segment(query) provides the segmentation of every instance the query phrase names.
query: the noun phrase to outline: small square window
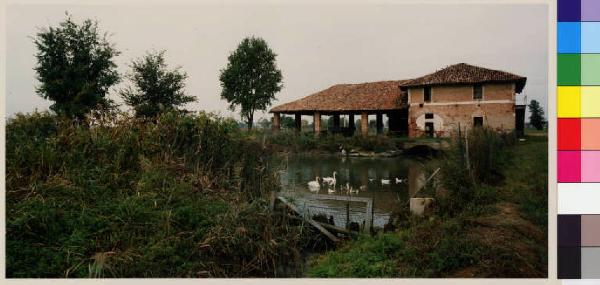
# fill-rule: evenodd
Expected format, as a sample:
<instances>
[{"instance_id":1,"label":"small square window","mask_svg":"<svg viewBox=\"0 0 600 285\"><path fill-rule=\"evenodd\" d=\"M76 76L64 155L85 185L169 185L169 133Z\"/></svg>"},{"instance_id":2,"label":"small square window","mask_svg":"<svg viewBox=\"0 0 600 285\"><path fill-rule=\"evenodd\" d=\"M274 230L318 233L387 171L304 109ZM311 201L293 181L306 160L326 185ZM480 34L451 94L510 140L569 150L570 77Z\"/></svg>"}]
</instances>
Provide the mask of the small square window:
<instances>
[{"instance_id":1,"label":"small square window","mask_svg":"<svg viewBox=\"0 0 600 285\"><path fill-rule=\"evenodd\" d=\"M424 102L431 102L431 87L424 87Z\"/></svg>"},{"instance_id":2,"label":"small square window","mask_svg":"<svg viewBox=\"0 0 600 285\"><path fill-rule=\"evenodd\" d=\"M426 113L425 115L425 119L433 119L434 117L433 113Z\"/></svg>"},{"instance_id":3,"label":"small square window","mask_svg":"<svg viewBox=\"0 0 600 285\"><path fill-rule=\"evenodd\" d=\"M483 117L473 117L473 124L475 127L482 126L483 126Z\"/></svg>"},{"instance_id":4,"label":"small square window","mask_svg":"<svg viewBox=\"0 0 600 285\"><path fill-rule=\"evenodd\" d=\"M483 99L483 90L482 85L474 85L473 88L473 99L475 100L479 100Z\"/></svg>"}]
</instances>

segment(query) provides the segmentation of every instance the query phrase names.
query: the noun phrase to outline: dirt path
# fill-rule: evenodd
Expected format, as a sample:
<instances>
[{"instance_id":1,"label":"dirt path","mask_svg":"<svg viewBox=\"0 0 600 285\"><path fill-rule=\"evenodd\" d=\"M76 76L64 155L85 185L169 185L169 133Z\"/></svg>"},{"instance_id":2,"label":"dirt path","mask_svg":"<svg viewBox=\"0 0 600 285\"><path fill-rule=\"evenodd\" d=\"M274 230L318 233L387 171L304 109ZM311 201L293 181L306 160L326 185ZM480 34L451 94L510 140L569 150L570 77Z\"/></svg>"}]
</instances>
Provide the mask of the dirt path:
<instances>
[{"instance_id":1,"label":"dirt path","mask_svg":"<svg viewBox=\"0 0 600 285\"><path fill-rule=\"evenodd\" d=\"M510 203L499 203L494 206L499 210L495 214L468 220L467 222L471 227L468 233L469 239L478 241L483 245L492 248L496 254L487 257L477 266L468 267L460 270L450 276L454 277L466 278L473 277L488 277L517 276L546 277L546 268L539 268L541 255L547 247L547 237L542 229L522 217L516 204Z\"/></svg>"}]
</instances>

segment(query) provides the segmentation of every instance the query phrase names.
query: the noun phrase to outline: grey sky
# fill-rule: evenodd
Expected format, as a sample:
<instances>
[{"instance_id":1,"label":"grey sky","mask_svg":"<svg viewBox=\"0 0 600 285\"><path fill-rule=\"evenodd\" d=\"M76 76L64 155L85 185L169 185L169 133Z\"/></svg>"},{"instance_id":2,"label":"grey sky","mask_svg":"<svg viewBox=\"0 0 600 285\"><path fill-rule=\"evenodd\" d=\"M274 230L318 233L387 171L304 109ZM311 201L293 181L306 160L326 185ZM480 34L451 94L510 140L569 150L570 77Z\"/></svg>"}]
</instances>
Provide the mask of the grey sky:
<instances>
[{"instance_id":1,"label":"grey sky","mask_svg":"<svg viewBox=\"0 0 600 285\"><path fill-rule=\"evenodd\" d=\"M227 57L243 37L251 35L263 37L278 55L278 64L284 75L284 88L277 96L278 100L275 105L297 99L339 83L355 83L371 81L405 79L421 76L454 63L463 62L519 74L528 78L524 93L530 99L537 99L547 111L547 72L548 10L546 5L462 4L358 4L351 5L331 4L267 4L255 5L229 4L225 5L125 5L96 6L52 5L12 5L7 8L7 117L19 112L47 109L50 104L35 93L35 50L31 38L39 27L55 25L65 18L64 11L69 11L77 21L86 18L99 19L101 29L112 34L110 38L122 53L116 60L121 73L127 72L130 59L142 56L148 50L167 50L167 62L172 66L181 66L188 74L187 93L197 97L199 102L189 105L187 109L215 111L227 116L240 116L227 110L227 103L220 99L219 71L227 64ZM111 93L111 97L121 102L116 94L117 86Z\"/></svg>"}]
</instances>

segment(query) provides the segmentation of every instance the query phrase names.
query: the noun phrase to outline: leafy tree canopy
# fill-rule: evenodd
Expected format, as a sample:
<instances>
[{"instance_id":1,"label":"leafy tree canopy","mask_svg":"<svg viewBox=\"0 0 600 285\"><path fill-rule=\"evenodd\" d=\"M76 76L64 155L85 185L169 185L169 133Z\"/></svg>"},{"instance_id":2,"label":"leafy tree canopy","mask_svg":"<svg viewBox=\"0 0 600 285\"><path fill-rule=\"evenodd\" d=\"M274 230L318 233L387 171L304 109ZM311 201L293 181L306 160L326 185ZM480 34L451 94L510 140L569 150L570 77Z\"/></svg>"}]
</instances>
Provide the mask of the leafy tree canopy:
<instances>
[{"instance_id":1,"label":"leafy tree canopy","mask_svg":"<svg viewBox=\"0 0 600 285\"><path fill-rule=\"evenodd\" d=\"M545 121L544 114L545 116L544 111L538 101L534 100L532 100L528 106L531 114L529 119L530 119L531 126L532 124L537 130L542 130L544 126L544 119Z\"/></svg>"},{"instance_id":2,"label":"leafy tree canopy","mask_svg":"<svg viewBox=\"0 0 600 285\"><path fill-rule=\"evenodd\" d=\"M120 91L120 95L129 106L133 107L138 117L154 117L163 111L178 110L178 107L190 102L196 101L194 97L185 95L184 89L187 76L185 72L180 71L180 68L169 70L165 62L164 55L166 51L158 51L160 52L148 53L143 57L132 61L131 66L132 72L126 76L134 84Z\"/></svg>"},{"instance_id":3,"label":"leafy tree canopy","mask_svg":"<svg viewBox=\"0 0 600 285\"><path fill-rule=\"evenodd\" d=\"M113 106L113 102L106 97L110 87L119 82L119 76L113 58L120 54L107 39L107 33L101 34L98 28L98 22L87 19L80 24L75 23L68 13L66 19L57 26L41 29L34 38L34 43L37 49L37 64L35 68L40 85L36 89L37 93L44 98L55 102L49 108L60 115L64 115L71 118L83 119L91 110Z\"/></svg>"},{"instance_id":4,"label":"leafy tree canopy","mask_svg":"<svg viewBox=\"0 0 600 285\"><path fill-rule=\"evenodd\" d=\"M283 88L281 71L276 67L276 55L268 46L264 39L253 37L249 37L242 40L235 51L228 58L228 63L226 68L221 70L220 77L222 89L221 97L229 102L229 107L233 112L239 105L241 116L246 119L248 129L252 129L253 118L254 112L258 110L265 110L275 98L275 94Z\"/></svg>"}]
</instances>

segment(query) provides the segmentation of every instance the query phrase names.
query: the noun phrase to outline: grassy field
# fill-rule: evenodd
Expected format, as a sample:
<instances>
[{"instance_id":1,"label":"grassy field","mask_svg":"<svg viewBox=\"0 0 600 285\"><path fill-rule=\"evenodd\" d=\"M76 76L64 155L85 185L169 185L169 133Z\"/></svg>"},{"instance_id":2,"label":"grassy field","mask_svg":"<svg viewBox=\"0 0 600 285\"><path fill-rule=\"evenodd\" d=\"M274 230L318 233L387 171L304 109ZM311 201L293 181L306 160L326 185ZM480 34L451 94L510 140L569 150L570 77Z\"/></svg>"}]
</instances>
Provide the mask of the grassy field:
<instances>
[{"instance_id":1,"label":"grassy field","mask_svg":"<svg viewBox=\"0 0 600 285\"><path fill-rule=\"evenodd\" d=\"M313 277L533 277L546 277L547 270L547 138L543 136L529 136L525 142L518 142L507 149L505 155L511 158L502 168L502 181L492 184L480 184L473 190L474 196L462 206L461 210L451 215L440 210L426 218L411 217L404 212L401 216L402 221L397 232L381 233L373 237L364 236L357 240L349 242L342 247L312 259L307 275Z\"/></svg>"}]
</instances>

